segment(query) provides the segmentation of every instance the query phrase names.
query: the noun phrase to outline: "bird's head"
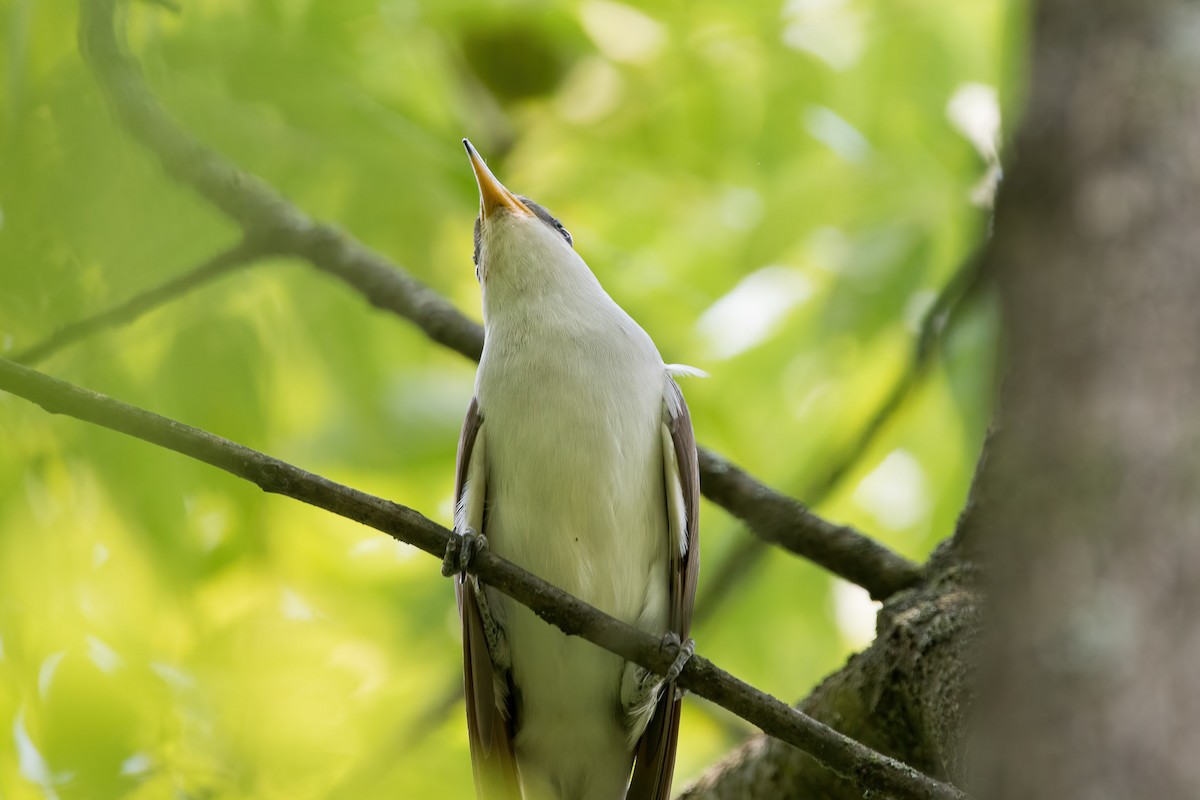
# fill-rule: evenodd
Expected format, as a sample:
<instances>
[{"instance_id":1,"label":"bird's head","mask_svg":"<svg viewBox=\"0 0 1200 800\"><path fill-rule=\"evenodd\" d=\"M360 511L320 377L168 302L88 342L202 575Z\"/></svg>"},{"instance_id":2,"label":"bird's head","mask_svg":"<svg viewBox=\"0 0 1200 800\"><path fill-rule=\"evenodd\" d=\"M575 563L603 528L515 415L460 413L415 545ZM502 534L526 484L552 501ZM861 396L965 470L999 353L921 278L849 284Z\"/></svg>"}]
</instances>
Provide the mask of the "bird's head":
<instances>
[{"instance_id":1,"label":"bird's head","mask_svg":"<svg viewBox=\"0 0 1200 800\"><path fill-rule=\"evenodd\" d=\"M574 250L571 235L549 211L526 197L514 194L498 181L471 143L462 139L480 190L480 213L475 223L474 242L474 259L477 277L484 288L486 310L489 294L505 296L514 295L527 297L539 295L574 284L595 282L590 271Z\"/></svg>"}]
</instances>

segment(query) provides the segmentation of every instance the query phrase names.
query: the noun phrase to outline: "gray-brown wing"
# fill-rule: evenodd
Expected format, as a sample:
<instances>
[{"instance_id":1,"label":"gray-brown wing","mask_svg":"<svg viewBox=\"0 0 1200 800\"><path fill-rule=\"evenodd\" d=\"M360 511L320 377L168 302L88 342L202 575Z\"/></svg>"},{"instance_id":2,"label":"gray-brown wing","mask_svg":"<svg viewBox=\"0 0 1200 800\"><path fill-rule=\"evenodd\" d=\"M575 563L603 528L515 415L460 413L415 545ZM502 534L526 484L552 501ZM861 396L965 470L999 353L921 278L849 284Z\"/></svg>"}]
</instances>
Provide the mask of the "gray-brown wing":
<instances>
[{"instance_id":1,"label":"gray-brown wing","mask_svg":"<svg viewBox=\"0 0 1200 800\"><path fill-rule=\"evenodd\" d=\"M478 598L479 586L472 576L458 576L455 584L462 625L465 701L471 756L477 794L480 800L519 800L520 792L513 745L512 714L500 708L496 694L493 663L488 650ZM486 478L482 462L472 466L472 459L477 453L476 445L483 423L476 398L472 398L463 426L458 447L454 497L456 510L470 504L465 496L470 478L470 492L486 493ZM467 524L477 526L479 533L485 533L486 521L481 511L477 520L467 519ZM477 507L483 509L481 494Z\"/></svg>"},{"instance_id":2,"label":"gray-brown wing","mask_svg":"<svg viewBox=\"0 0 1200 800\"><path fill-rule=\"evenodd\" d=\"M695 440L689 412L681 391L674 380L668 379L664 407L664 483L670 541L670 629L684 639L689 636L699 568L698 532L699 486L698 463ZM681 700L677 699L675 683L665 686L649 724L639 743L627 800L669 800L677 747ZM673 503L682 503L682 520L675 509Z\"/></svg>"}]
</instances>

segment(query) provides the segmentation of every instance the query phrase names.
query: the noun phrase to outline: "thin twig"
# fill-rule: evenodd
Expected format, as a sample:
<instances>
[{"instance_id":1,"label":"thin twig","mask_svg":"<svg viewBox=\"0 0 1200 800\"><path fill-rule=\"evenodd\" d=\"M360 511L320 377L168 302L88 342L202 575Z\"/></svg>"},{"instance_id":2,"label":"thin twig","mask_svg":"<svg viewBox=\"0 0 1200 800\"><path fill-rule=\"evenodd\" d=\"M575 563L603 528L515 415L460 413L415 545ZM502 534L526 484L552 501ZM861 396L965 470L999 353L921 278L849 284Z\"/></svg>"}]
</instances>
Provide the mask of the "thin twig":
<instances>
[{"instance_id":1,"label":"thin twig","mask_svg":"<svg viewBox=\"0 0 1200 800\"><path fill-rule=\"evenodd\" d=\"M68 415L147 441L212 465L256 484L265 492L281 494L375 528L441 559L453 534L412 509L332 481L210 433L71 384L10 361L0 360L0 389L30 400L50 412ZM688 661L678 681L681 686L726 708L776 738L800 748L864 790L881 791L898 798L963 800L963 793L855 741L731 675L698 654ZM485 549L471 561L470 571L570 635L576 635L659 674L665 674L675 658L655 637L609 616Z\"/></svg>"},{"instance_id":2,"label":"thin twig","mask_svg":"<svg viewBox=\"0 0 1200 800\"><path fill-rule=\"evenodd\" d=\"M440 295L346 233L327 223L314 221L261 180L241 170L187 133L159 104L145 84L133 59L123 50L112 23L116 0L90 0L81 3L80 44L117 114L134 138L157 155L169 175L193 188L259 240L266 242L277 252L299 256L358 290L371 304L411 320L433 340L477 361L482 351L483 330ZM770 542L790 542L790 551L814 560L881 598L916 579L919 573L914 564L858 532L823 521L797 503L776 503L769 530L750 529ZM742 471L725 469L726 461L711 451L701 450L701 488L705 495L743 519L758 518L752 505L760 491L770 496L777 494ZM829 546L820 539L833 530L839 540ZM863 554L869 563L853 564L857 554ZM884 575L873 574L874 566L883 566ZM839 558L826 558L832 552L841 553Z\"/></svg>"},{"instance_id":3,"label":"thin twig","mask_svg":"<svg viewBox=\"0 0 1200 800\"><path fill-rule=\"evenodd\" d=\"M247 264L266 254L261 244L245 240L238 244L211 257L194 268L184 273L94 315L65 325L44 339L14 354L10 359L22 364L30 365L41 361L65 347L101 330L129 323L146 313L236 268Z\"/></svg>"}]
</instances>

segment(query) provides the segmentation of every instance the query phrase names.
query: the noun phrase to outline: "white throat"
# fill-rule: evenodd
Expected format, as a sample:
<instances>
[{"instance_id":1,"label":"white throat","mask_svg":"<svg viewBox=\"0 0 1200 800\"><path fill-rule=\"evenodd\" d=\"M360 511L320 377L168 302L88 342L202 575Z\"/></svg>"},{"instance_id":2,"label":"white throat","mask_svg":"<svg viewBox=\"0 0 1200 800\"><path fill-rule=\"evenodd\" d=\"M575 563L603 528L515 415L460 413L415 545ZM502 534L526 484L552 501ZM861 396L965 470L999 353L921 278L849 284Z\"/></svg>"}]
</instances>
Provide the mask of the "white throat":
<instances>
[{"instance_id":1,"label":"white throat","mask_svg":"<svg viewBox=\"0 0 1200 800\"><path fill-rule=\"evenodd\" d=\"M534 325L547 316L626 316L606 293L581 257L565 240L561 234L537 218L503 213L485 223L481 236L480 257L484 320L490 334L496 326Z\"/></svg>"}]
</instances>

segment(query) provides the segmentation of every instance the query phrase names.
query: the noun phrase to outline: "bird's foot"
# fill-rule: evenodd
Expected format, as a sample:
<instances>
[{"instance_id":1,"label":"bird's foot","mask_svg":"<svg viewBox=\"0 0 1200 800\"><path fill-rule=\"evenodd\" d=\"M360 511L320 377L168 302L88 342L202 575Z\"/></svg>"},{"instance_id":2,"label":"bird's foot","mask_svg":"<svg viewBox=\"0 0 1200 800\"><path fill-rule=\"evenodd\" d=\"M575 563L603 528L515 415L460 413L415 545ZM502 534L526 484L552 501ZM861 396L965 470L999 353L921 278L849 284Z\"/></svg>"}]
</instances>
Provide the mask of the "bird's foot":
<instances>
[{"instance_id":1,"label":"bird's foot","mask_svg":"<svg viewBox=\"0 0 1200 800\"><path fill-rule=\"evenodd\" d=\"M452 535L448 543L441 570L443 576L448 577L465 573L474 557L488 546L487 537L469 528L461 534Z\"/></svg>"},{"instance_id":2,"label":"bird's foot","mask_svg":"<svg viewBox=\"0 0 1200 800\"><path fill-rule=\"evenodd\" d=\"M679 676L687 663L695 653L695 641L691 638L682 641L677 633L670 631L664 635L660 649L672 651L676 653L674 661L664 677L665 682L674 682Z\"/></svg>"},{"instance_id":3,"label":"bird's foot","mask_svg":"<svg viewBox=\"0 0 1200 800\"><path fill-rule=\"evenodd\" d=\"M677 633L669 632L662 638L661 649L675 653L675 658L665 675L660 675L631 662L627 662L622 682L621 699L626 715L627 726L634 741L644 730L665 686L671 684L678 678L687 662L694 655L695 644L693 639L682 640ZM676 690L677 697L682 696L680 691Z\"/></svg>"}]
</instances>

